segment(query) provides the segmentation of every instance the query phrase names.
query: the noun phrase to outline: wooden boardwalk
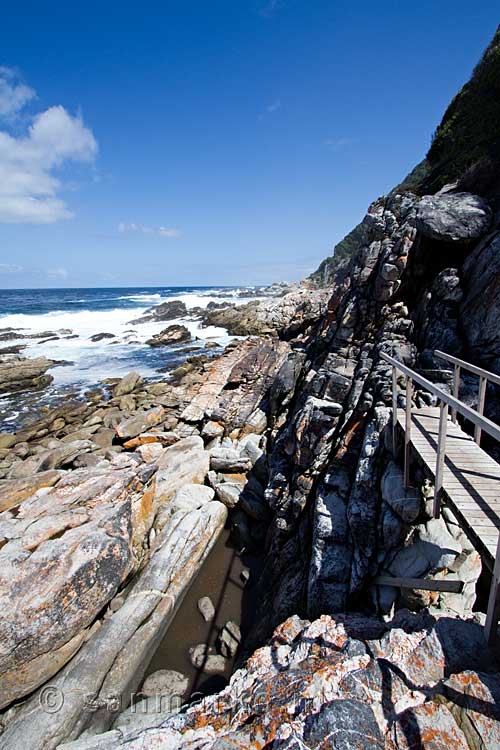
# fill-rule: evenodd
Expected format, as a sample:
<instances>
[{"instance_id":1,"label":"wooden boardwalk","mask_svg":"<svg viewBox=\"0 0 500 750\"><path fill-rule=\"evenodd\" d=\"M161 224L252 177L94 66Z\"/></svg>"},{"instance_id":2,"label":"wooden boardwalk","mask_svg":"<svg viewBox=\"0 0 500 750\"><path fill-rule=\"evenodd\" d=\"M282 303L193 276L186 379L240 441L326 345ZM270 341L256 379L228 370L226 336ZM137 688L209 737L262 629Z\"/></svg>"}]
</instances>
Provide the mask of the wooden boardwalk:
<instances>
[{"instance_id":1,"label":"wooden boardwalk","mask_svg":"<svg viewBox=\"0 0 500 750\"><path fill-rule=\"evenodd\" d=\"M493 572L500 529L500 465L480 448L472 438L461 430L458 424L448 419L442 490L444 504L450 508L457 517L463 529L480 554L486 566ZM435 477L439 433L440 409L436 408L412 409L411 422L410 445L426 468L431 478ZM400 431L404 438L406 417L404 409L398 409L397 414Z\"/></svg>"}]
</instances>

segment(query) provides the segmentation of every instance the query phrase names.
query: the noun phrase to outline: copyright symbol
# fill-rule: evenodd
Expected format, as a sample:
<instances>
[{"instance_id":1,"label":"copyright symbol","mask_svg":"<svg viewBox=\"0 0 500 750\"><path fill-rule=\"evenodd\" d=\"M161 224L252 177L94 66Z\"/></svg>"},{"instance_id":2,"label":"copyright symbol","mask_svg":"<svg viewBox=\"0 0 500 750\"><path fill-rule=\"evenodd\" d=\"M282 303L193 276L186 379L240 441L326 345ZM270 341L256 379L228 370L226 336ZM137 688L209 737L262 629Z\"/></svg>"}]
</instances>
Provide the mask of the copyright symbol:
<instances>
[{"instance_id":1,"label":"copyright symbol","mask_svg":"<svg viewBox=\"0 0 500 750\"><path fill-rule=\"evenodd\" d=\"M62 707L64 703L64 696L61 690L55 686L50 686L50 685L43 688L40 693L39 700L39 705L45 713L52 714L57 713Z\"/></svg>"}]
</instances>

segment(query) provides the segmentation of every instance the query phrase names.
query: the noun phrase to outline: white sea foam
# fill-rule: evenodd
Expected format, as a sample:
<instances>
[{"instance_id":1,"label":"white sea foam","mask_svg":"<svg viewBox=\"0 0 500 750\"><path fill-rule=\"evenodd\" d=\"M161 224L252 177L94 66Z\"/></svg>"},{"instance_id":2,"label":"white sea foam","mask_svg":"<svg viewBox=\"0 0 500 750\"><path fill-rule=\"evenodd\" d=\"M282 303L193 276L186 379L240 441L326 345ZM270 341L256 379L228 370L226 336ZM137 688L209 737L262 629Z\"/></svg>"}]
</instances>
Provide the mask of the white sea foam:
<instances>
[{"instance_id":1,"label":"white sea foam","mask_svg":"<svg viewBox=\"0 0 500 750\"><path fill-rule=\"evenodd\" d=\"M64 310L56 310L41 314L11 314L0 316L0 328L22 329L21 334L53 332L60 336L59 340L49 341L24 339L20 338L0 345L23 344L28 345L22 353L28 356L43 356L72 363L51 369L55 386L77 384L87 386L109 377L119 377L134 369L139 370L145 377L157 375L157 368L165 364L176 350L171 348L153 350L144 342L166 327L176 323L185 325L193 337L200 340L200 347L207 338L226 346L230 339L225 329L218 327L202 328L199 320L189 320L189 310L195 307L205 308L210 302L236 301L231 289L222 298L219 291L214 289L165 297L159 294L139 294L116 298L137 301L138 305L127 309L119 308L104 311L94 310L82 310L71 312ZM167 300L177 300L185 303L188 313L185 319L131 325L131 321L142 316L148 308ZM100 333L111 333L115 338L106 338L98 342L91 341L91 337ZM67 338L75 334L79 338ZM70 335L61 331L71 331ZM240 298L242 304L246 299Z\"/></svg>"}]
</instances>

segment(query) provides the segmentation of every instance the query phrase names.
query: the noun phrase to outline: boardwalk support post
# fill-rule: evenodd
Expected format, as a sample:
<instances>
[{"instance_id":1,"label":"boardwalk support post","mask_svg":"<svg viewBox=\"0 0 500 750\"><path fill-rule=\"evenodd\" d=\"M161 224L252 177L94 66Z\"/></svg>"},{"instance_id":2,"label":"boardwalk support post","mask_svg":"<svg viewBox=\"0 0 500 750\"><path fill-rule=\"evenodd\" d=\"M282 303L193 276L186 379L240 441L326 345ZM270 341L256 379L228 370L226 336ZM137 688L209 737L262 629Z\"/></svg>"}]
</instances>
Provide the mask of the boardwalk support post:
<instances>
[{"instance_id":1,"label":"boardwalk support post","mask_svg":"<svg viewBox=\"0 0 500 750\"><path fill-rule=\"evenodd\" d=\"M453 395L455 399L458 399L459 394L460 380L460 365L456 364L454 365L453 388ZM457 410L452 408L451 417L453 422L456 423L457 419Z\"/></svg>"},{"instance_id":2,"label":"boardwalk support post","mask_svg":"<svg viewBox=\"0 0 500 750\"><path fill-rule=\"evenodd\" d=\"M395 366L392 369L392 447L393 457L396 458L397 450L397 372Z\"/></svg>"},{"instance_id":3,"label":"boardwalk support post","mask_svg":"<svg viewBox=\"0 0 500 750\"><path fill-rule=\"evenodd\" d=\"M433 511L434 518L439 518L440 514L441 498L444 470L444 465L446 450L447 425L448 417L448 404L442 401L440 404L440 410L439 433L437 453L435 477L435 489Z\"/></svg>"},{"instance_id":4,"label":"boardwalk support post","mask_svg":"<svg viewBox=\"0 0 500 750\"><path fill-rule=\"evenodd\" d=\"M413 381L411 378L407 377L406 382L406 403L405 426L405 437L404 460L404 477L405 487L408 488L410 484L410 461L411 439L411 413L412 403Z\"/></svg>"},{"instance_id":5,"label":"boardwalk support post","mask_svg":"<svg viewBox=\"0 0 500 750\"><path fill-rule=\"evenodd\" d=\"M478 407L477 411L482 417L484 410L485 398L486 394L487 382L488 382L486 377L482 376L480 380L478 398ZM482 431L479 425L475 426L474 436L475 442L480 445Z\"/></svg>"},{"instance_id":6,"label":"boardwalk support post","mask_svg":"<svg viewBox=\"0 0 500 750\"><path fill-rule=\"evenodd\" d=\"M499 618L499 599L500 577L500 536L497 547L496 555L488 604L487 615L485 625L485 633L488 644L492 644L496 640L496 636Z\"/></svg>"}]
</instances>

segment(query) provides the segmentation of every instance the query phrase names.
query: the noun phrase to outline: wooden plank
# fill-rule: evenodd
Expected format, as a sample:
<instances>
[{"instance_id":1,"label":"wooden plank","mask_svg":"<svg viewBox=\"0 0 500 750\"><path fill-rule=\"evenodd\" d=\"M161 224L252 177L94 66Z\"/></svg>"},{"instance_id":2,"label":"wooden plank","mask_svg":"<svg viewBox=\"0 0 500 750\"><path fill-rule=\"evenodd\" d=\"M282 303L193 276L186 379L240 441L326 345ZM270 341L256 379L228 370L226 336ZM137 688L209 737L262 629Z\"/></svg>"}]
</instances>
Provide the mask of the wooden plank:
<instances>
[{"instance_id":1,"label":"wooden plank","mask_svg":"<svg viewBox=\"0 0 500 750\"><path fill-rule=\"evenodd\" d=\"M463 586L463 581L452 581L428 579L410 578L386 576L376 576L372 581L377 585L381 585L390 586L398 588L404 588L420 590L456 593L461 593Z\"/></svg>"},{"instance_id":2,"label":"wooden plank","mask_svg":"<svg viewBox=\"0 0 500 750\"><path fill-rule=\"evenodd\" d=\"M471 436L463 432L457 423L447 419L446 426L446 453L442 473L442 487L444 504L456 515L457 521L481 555L488 568L493 570L496 553L497 542L500 537L500 466L477 445ZM435 479L439 439L440 408L427 408L420 410L414 410L412 416L411 445L428 471L430 477ZM406 413L400 408L397 421L398 429L405 433Z\"/></svg>"}]
</instances>

